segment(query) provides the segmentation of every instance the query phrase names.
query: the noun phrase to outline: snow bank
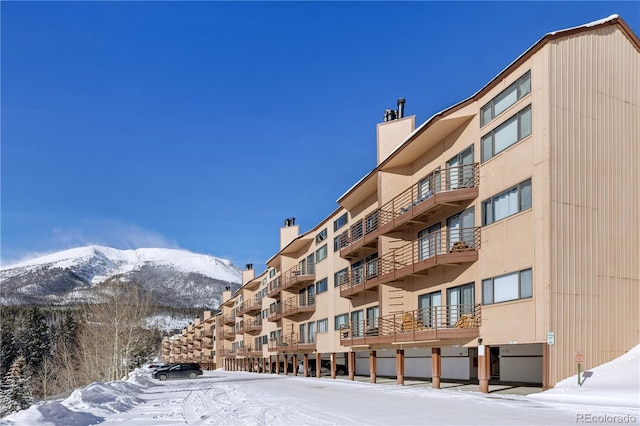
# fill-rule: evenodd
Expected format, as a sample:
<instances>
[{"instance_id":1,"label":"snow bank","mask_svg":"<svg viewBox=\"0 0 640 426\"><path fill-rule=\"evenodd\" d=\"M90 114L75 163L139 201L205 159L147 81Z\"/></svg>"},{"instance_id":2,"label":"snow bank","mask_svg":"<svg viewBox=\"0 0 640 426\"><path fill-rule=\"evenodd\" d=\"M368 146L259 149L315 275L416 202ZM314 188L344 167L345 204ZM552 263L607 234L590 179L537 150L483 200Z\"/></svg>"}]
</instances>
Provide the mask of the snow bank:
<instances>
[{"instance_id":1,"label":"snow bank","mask_svg":"<svg viewBox=\"0 0 640 426\"><path fill-rule=\"evenodd\" d=\"M554 388L541 393L529 395L529 398L541 401L587 405L635 408L640 408L640 343L621 357L584 372L582 378L583 384L579 387L577 375L572 376L557 383Z\"/></svg>"},{"instance_id":2,"label":"snow bank","mask_svg":"<svg viewBox=\"0 0 640 426\"><path fill-rule=\"evenodd\" d=\"M136 385L128 382L117 381L106 383L94 383L82 389L78 389L73 392L70 397L63 401L62 404L71 409L79 411L89 411L94 408L110 412L124 412L143 401L135 395L140 393L142 386Z\"/></svg>"}]
</instances>

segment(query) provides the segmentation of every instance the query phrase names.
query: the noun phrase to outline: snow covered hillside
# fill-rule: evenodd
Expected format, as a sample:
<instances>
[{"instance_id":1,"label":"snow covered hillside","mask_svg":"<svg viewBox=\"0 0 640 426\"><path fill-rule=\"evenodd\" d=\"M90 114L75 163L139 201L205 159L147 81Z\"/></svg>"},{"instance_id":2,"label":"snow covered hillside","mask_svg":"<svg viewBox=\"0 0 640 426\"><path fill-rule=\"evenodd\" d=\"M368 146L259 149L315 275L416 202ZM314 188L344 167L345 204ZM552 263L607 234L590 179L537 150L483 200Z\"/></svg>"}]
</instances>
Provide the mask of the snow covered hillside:
<instances>
[{"instance_id":1,"label":"snow covered hillside","mask_svg":"<svg viewBox=\"0 0 640 426\"><path fill-rule=\"evenodd\" d=\"M160 305L166 305L191 307L218 307L224 287L229 286L234 290L238 288L241 281L241 272L228 260L181 250L158 248L144 248L133 250L121 250L99 246L89 246L62 251L2 268L0 275L2 285L1 304L64 304L83 303L91 299L92 288L110 278L116 276L138 283L150 290Z\"/></svg>"}]
</instances>

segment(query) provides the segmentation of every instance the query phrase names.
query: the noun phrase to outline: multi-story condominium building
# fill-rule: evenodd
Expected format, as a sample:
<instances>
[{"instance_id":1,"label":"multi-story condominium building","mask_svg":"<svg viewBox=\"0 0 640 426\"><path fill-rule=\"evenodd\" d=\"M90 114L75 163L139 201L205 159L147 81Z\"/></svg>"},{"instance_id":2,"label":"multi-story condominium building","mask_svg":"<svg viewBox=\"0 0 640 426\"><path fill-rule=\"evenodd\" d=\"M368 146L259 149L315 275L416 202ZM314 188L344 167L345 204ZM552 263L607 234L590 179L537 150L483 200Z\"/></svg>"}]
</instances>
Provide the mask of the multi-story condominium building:
<instances>
[{"instance_id":1,"label":"multi-story condominium building","mask_svg":"<svg viewBox=\"0 0 640 426\"><path fill-rule=\"evenodd\" d=\"M198 362L202 368L210 370L216 368L216 317L220 314L212 315L211 311L204 311L202 317L195 318L193 323L184 328L181 333L163 338L161 345L162 357L163 361L172 363L177 362Z\"/></svg>"},{"instance_id":2,"label":"multi-story condominium building","mask_svg":"<svg viewBox=\"0 0 640 426\"><path fill-rule=\"evenodd\" d=\"M256 276L250 264L243 273L243 287L234 295L227 291L218 324L218 366L262 372L272 367L288 369L288 363L309 365L309 358L332 360L332 374L337 374L336 364L347 364L349 375L394 376L402 383L405 376L430 378L437 388L441 379L478 380L480 391L488 391L488 381L540 383L547 387L576 372L576 359L587 369L619 356L640 342L638 325L640 292L640 173L640 41L621 18L614 16L588 25L547 34L471 97L438 113L416 127L415 116L404 116L404 100L377 125L377 166L338 198L338 207L314 228L302 234L292 218L280 230L280 251L266 262L267 270Z\"/></svg>"}]
</instances>

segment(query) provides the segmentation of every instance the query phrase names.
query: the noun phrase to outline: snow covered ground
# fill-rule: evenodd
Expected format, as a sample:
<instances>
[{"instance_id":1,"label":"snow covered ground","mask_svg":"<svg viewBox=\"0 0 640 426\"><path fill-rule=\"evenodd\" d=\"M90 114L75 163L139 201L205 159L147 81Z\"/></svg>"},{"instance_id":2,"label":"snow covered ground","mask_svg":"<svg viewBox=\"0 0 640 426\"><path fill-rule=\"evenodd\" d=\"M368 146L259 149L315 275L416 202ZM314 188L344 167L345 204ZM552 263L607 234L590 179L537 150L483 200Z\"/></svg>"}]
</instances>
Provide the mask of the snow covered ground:
<instances>
[{"instance_id":1,"label":"snow covered ground","mask_svg":"<svg viewBox=\"0 0 640 426\"><path fill-rule=\"evenodd\" d=\"M68 399L40 404L0 420L0 425L42 425L81 426L100 423L118 423L122 425L414 425L420 424L483 425L545 425L595 423L640 423L640 367L640 345L621 358L594 369L581 387L577 386L577 376L562 382L553 390L528 396L495 394L450 390L437 390L421 386L403 386L334 380L239 372L211 371L194 380L172 380L161 382L151 379L148 372L141 369L134 371L126 381L93 384L75 391Z\"/></svg>"}]
</instances>

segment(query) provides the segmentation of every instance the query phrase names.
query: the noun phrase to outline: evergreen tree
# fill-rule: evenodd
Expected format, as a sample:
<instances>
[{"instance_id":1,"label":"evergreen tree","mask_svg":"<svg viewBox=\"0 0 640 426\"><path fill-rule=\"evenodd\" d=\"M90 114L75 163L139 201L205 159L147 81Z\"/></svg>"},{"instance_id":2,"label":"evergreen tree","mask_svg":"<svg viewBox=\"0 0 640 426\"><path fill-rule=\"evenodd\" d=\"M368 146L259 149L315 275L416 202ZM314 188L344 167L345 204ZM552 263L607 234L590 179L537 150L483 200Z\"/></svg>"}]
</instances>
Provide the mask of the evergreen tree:
<instances>
[{"instance_id":1,"label":"evergreen tree","mask_svg":"<svg viewBox=\"0 0 640 426\"><path fill-rule=\"evenodd\" d=\"M23 357L18 357L12 364L9 370L5 376L0 387L0 417L3 417L14 412L30 407L34 402L30 387L28 378L24 376L25 366L25 361Z\"/></svg>"},{"instance_id":2,"label":"evergreen tree","mask_svg":"<svg viewBox=\"0 0 640 426\"><path fill-rule=\"evenodd\" d=\"M51 338L45 316L39 308L35 306L29 312L26 319L21 337L21 349L27 365L31 371L37 371L40 367L43 361L44 357L49 356L51 349Z\"/></svg>"},{"instance_id":3,"label":"evergreen tree","mask_svg":"<svg viewBox=\"0 0 640 426\"><path fill-rule=\"evenodd\" d=\"M10 315L3 309L2 319L0 322L0 377L2 377L9 369L17 355L17 351L15 343L15 325L14 316Z\"/></svg>"}]
</instances>

